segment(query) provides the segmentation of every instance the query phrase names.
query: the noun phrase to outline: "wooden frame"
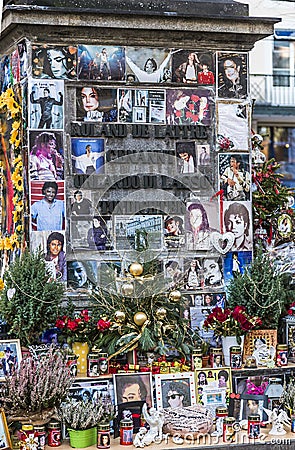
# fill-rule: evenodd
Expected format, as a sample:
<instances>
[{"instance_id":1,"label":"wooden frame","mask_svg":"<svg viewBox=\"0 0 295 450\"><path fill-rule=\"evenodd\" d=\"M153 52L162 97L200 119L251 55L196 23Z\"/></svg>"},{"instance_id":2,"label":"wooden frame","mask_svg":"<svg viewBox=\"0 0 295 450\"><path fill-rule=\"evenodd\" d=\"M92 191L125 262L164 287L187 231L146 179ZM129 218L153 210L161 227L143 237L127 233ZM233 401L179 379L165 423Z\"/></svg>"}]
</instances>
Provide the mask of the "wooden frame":
<instances>
[{"instance_id":1,"label":"wooden frame","mask_svg":"<svg viewBox=\"0 0 295 450\"><path fill-rule=\"evenodd\" d=\"M181 373L174 373L155 375L157 408L181 407L196 405L196 396L195 389L194 372L183 372ZM172 401L173 402L169 403L171 397ZM175 404L178 403L179 406ZM183 404L179 404L180 402Z\"/></svg>"},{"instance_id":2,"label":"wooden frame","mask_svg":"<svg viewBox=\"0 0 295 450\"><path fill-rule=\"evenodd\" d=\"M11 375L14 369L17 369L21 361L22 357L21 351L20 340L18 339L9 339L5 340L1 340L0 343L0 381L5 380L5 377Z\"/></svg>"},{"instance_id":3,"label":"wooden frame","mask_svg":"<svg viewBox=\"0 0 295 450\"><path fill-rule=\"evenodd\" d=\"M12 449L12 444L10 434L8 428L6 417L3 409L1 409L0 412L1 412L0 427L0 448L3 450L8 449Z\"/></svg>"},{"instance_id":4,"label":"wooden frame","mask_svg":"<svg viewBox=\"0 0 295 450\"><path fill-rule=\"evenodd\" d=\"M277 330L251 330L245 337L243 354L244 362L248 356L252 356L255 349L255 340L258 339L264 339L266 342L267 347L274 346L272 347L276 348L277 342Z\"/></svg>"}]
</instances>

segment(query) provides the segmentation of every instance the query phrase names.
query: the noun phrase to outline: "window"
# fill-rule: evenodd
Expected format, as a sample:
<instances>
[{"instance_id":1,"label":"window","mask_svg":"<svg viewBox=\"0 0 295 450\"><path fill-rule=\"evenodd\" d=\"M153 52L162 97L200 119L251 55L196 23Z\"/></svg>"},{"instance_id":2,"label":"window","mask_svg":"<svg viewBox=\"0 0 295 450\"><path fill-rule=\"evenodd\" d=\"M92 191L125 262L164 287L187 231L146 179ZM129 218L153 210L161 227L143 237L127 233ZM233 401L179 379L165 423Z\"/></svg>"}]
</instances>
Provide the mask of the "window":
<instances>
[{"instance_id":1,"label":"window","mask_svg":"<svg viewBox=\"0 0 295 450\"><path fill-rule=\"evenodd\" d=\"M274 86L290 86L290 42L285 40L281 40L276 39L274 40L273 57L273 82Z\"/></svg>"}]
</instances>

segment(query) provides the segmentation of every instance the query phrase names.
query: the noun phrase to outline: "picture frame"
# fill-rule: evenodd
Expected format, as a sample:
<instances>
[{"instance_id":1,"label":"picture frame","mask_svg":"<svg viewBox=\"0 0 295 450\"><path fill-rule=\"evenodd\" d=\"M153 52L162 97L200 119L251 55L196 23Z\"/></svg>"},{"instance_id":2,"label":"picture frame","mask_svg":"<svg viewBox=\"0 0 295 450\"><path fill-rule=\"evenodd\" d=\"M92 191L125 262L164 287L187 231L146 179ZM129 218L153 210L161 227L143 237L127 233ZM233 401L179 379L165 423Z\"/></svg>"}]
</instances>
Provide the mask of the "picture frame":
<instances>
[{"instance_id":1,"label":"picture frame","mask_svg":"<svg viewBox=\"0 0 295 450\"><path fill-rule=\"evenodd\" d=\"M12 374L13 370L17 369L22 359L21 348L19 339L8 339L6 340L0 340L0 381L4 381L6 376Z\"/></svg>"},{"instance_id":2,"label":"picture frame","mask_svg":"<svg viewBox=\"0 0 295 450\"><path fill-rule=\"evenodd\" d=\"M284 331L285 343L288 344L289 352L289 360L293 362L294 360L295 362L295 320L294 316L287 316L284 320Z\"/></svg>"},{"instance_id":3,"label":"picture frame","mask_svg":"<svg viewBox=\"0 0 295 450\"><path fill-rule=\"evenodd\" d=\"M276 350L277 340L277 330L252 330L245 336L243 356L244 360L245 361L247 357L252 356L254 351L255 351L255 342L259 339L265 341L266 345L268 348L272 347Z\"/></svg>"},{"instance_id":4,"label":"picture frame","mask_svg":"<svg viewBox=\"0 0 295 450\"><path fill-rule=\"evenodd\" d=\"M173 408L191 406L196 404L196 398L194 374L193 372L181 372L183 373L178 373L160 374L155 376L156 394L157 408L167 408L171 407Z\"/></svg>"},{"instance_id":5,"label":"picture frame","mask_svg":"<svg viewBox=\"0 0 295 450\"><path fill-rule=\"evenodd\" d=\"M240 411L239 420L247 419L249 415L254 414L258 414L260 417L261 421L267 420L267 416L263 409L263 408L267 408L268 404L267 400L267 396L263 395L256 395L242 394L241 397Z\"/></svg>"},{"instance_id":6,"label":"picture frame","mask_svg":"<svg viewBox=\"0 0 295 450\"><path fill-rule=\"evenodd\" d=\"M146 372L142 373L122 373L113 375L114 390L115 404L117 405L123 403L141 401L145 401L149 407L153 406L152 380L152 376L151 372Z\"/></svg>"},{"instance_id":7,"label":"picture frame","mask_svg":"<svg viewBox=\"0 0 295 450\"><path fill-rule=\"evenodd\" d=\"M223 367L217 369L209 368L205 368L199 369L195 371L195 382L197 394L197 403L203 403L204 395L210 394L212 395L219 391L225 391L225 396L221 400L225 401L229 394L232 390L232 384L231 367ZM215 397L215 403L217 400Z\"/></svg>"},{"instance_id":8,"label":"picture frame","mask_svg":"<svg viewBox=\"0 0 295 450\"><path fill-rule=\"evenodd\" d=\"M4 450L7 449L12 449L12 443L7 423L6 416L3 408L1 408L0 413L0 448Z\"/></svg>"}]
</instances>

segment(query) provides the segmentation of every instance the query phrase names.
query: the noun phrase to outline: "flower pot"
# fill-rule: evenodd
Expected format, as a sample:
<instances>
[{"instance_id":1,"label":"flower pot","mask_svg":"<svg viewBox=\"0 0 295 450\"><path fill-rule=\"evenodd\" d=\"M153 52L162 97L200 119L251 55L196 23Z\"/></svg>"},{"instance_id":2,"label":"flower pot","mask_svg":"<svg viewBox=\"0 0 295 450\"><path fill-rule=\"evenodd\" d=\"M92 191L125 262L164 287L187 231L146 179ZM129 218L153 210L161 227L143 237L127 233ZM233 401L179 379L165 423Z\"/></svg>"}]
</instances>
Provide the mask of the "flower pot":
<instances>
[{"instance_id":1,"label":"flower pot","mask_svg":"<svg viewBox=\"0 0 295 450\"><path fill-rule=\"evenodd\" d=\"M244 341L244 336L241 336L241 343L239 344L236 336L222 336L221 338L222 342L222 346L224 359L224 365L228 367L230 367L230 347L235 346L241 346L243 353Z\"/></svg>"},{"instance_id":2,"label":"flower pot","mask_svg":"<svg viewBox=\"0 0 295 450\"><path fill-rule=\"evenodd\" d=\"M77 373L80 374L86 374L87 372L87 356L89 352L89 347L87 343L85 342L76 342L72 343L72 348L73 352L77 357Z\"/></svg>"},{"instance_id":3,"label":"flower pot","mask_svg":"<svg viewBox=\"0 0 295 450\"><path fill-rule=\"evenodd\" d=\"M87 447L96 445L97 435L97 429L98 428L94 427L89 429L83 430L78 430L68 429L69 433L70 441L70 446L74 448L85 448Z\"/></svg>"}]
</instances>

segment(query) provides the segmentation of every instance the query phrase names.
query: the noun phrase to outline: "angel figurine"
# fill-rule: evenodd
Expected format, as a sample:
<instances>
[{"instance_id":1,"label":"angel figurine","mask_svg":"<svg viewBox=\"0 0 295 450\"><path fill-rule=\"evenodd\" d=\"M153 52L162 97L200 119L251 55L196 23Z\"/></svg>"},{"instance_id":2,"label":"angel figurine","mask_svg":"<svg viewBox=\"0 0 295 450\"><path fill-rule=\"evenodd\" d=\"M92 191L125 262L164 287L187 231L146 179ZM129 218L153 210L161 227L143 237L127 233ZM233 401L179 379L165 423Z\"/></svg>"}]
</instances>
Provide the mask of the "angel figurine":
<instances>
[{"instance_id":1,"label":"angel figurine","mask_svg":"<svg viewBox=\"0 0 295 450\"><path fill-rule=\"evenodd\" d=\"M268 417L268 419L267 423L271 423L272 427L269 433L269 435L282 435L286 434L286 432L283 426L284 425L286 426L290 426L290 420L286 412L282 410L279 412L278 408L275 408L272 410L264 408L263 409L266 413Z\"/></svg>"},{"instance_id":2,"label":"angel figurine","mask_svg":"<svg viewBox=\"0 0 295 450\"><path fill-rule=\"evenodd\" d=\"M145 402L142 409L142 413L144 417L150 428L146 434L142 437L142 443L147 446L154 442L160 443L163 438L163 434L162 430L164 423L164 414L151 407L148 413L147 409L147 405Z\"/></svg>"}]
</instances>

